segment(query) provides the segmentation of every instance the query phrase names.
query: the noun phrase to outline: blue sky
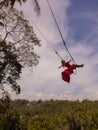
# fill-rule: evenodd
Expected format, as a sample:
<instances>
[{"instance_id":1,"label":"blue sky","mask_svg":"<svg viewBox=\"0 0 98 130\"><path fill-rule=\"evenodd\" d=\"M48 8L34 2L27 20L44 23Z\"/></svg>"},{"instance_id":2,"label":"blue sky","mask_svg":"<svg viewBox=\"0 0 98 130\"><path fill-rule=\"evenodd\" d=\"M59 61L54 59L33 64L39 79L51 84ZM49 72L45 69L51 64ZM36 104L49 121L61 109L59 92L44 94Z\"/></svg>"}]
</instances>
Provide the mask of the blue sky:
<instances>
[{"instance_id":1,"label":"blue sky","mask_svg":"<svg viewBox=\"0 0 98 130\"><path fill-rule=\"evenodd\" d=\"M67 44L67 46L71 54L74 58L77 63L79 64L84 63L84 68L80 69L82 68L77 69L77 73L72 75L71 76L71 80L70 84L67 83L61 80L61 73L64 69L63 68L59 69L58 70L58 66L60 66L60 60L59 58L49 46L46 41L36 28L33 23L36 23L36 25L42 32L46 37L51 44L59 53L65 60L66 58L66 52L64 46L60 37L54 21L52 17L46 0L39 0L39 1L41 8L41 15L42 16L38 17L34 13L32 9L31 1L22 7L23 11L24 11L26 16L30 21L31 25L33 26L35 31L37 35L41 41L42 47L38 48L35 48L35 51L41 56L39 64L34 69L26 68L24 69L22 74L21 77L20 83L22 87L22 92L21 94L17 96L13 93L12 96L14 98L23 98L31 100L37 100L41 99L44 100L54 98L52 99L67 100L78 100L89 99L93 100L98 99L98 67L97 69L98 63L98 51L97 53L98 45L98 0L59 0L57 4L57 0L49 0L62 33ZM70 58L67 53L67 59L71 59Z\"/></svg>"},{"instance_id":2,"label":"blue sky","mask_svg":"<svg viewBox=\"0 0 98 130\"><path fill-rule=\"evenodd\" d=\"M97 19L98 17L98 10L97 5L98 7L98 1L96 0L77 0L73 1L71 0L71 5L68 9L67 12L69 19L69 26L71 26L70 31L69 33L74 31L73 38L76 41L83 41L87 38L86 37L90 36L91 32L94 31L95 31L93 35L91 36L94 38L96 38L98 33L94 30L96 30L96 27L98 23ZM92 38L90 39L91 40L92 40ZM92 41L90 41L92 42L94 41Z\"/></svg>"}]
</instances>

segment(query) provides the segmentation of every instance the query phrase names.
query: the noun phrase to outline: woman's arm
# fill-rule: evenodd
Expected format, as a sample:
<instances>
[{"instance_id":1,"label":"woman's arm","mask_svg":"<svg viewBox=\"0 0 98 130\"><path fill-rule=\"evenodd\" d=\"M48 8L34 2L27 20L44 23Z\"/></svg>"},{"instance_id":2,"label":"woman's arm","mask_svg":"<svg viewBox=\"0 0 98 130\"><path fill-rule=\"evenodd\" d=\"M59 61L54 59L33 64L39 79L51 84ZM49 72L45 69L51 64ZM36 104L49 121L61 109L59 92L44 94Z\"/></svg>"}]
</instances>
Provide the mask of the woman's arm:
<instances>
[{"instance_id":1,"label":"woman's arm","mask_svg":"<svg viewBox=\"0 0 98 130\"><path fill-rule=\"evenodd\" d=\"M78 64L74 65L77 67L75 68L81 67L85 66L83 65L85 64L77 65Z\"/></svg>"}]
</instances>

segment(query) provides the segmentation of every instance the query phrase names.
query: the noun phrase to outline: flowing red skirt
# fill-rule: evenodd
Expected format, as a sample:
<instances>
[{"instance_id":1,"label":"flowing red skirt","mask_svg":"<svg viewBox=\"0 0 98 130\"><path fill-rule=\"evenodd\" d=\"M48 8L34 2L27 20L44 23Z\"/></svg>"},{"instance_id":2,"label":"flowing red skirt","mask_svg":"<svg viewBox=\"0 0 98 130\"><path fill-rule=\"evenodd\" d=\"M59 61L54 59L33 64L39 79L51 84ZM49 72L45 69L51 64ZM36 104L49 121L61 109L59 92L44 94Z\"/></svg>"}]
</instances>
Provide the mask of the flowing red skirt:
<instances>
[{"instance_id":1,"label":"flowing red skirt","mask_svg":"<svg viewBox=\"0 0 98 130\"><path fill-rule=\"evenodd\" d=\"M62 73L62 80L64 80L64 81L69 83L70 81L70 74L69 74L64 71Z\"/></svg>"}]
</instances>

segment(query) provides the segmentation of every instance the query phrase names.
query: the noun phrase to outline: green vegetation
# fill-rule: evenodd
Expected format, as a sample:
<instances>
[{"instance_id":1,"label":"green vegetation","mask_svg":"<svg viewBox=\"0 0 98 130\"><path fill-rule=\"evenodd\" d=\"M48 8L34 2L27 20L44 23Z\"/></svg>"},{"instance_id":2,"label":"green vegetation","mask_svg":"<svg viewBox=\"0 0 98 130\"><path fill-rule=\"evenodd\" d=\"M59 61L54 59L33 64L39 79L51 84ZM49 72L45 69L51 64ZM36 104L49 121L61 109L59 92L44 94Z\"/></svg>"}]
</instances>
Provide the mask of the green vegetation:
<instances>
[{"instance_id":1,"label":"green vegetation","mask_svg":"<svg viewBox=\"0 0 98 130\"><path fill-rule=\"evenodd\" d=\"M7 96L0 100L0 130L98 130L98 101L93 101L85 100L81 102L77 101L66 101L68 100L63 101L55 100L44 101L38 100L40 101L34 101L30 102L27 100L20 100L20 99L12 101L11 102L10 98Z\"/></svg>"},{"instance_id":2,"label":"green vegetation","mask_svg":"<svg viewBox=\"0 0 98 130\"><path fill-rule=\"evenodd\" d=\"M34 50L35 46L40 46L40 42L37 37L33 30L33 28L34 27L30 26L29 21L25 19L25 17L21 11L13 10L10 14L8 11L4 6L0 11L0 92L6 92L5 87L6 84L8 88L10 85L11 90L16 92L16 94L19 94L21 90L21 88L19 84L18 83L19 78L20 80L20 75L22 71L22 68L26 66L29 67L36 66L38 63L39 56L36 54Z\"/></svg>"}]
</instances>

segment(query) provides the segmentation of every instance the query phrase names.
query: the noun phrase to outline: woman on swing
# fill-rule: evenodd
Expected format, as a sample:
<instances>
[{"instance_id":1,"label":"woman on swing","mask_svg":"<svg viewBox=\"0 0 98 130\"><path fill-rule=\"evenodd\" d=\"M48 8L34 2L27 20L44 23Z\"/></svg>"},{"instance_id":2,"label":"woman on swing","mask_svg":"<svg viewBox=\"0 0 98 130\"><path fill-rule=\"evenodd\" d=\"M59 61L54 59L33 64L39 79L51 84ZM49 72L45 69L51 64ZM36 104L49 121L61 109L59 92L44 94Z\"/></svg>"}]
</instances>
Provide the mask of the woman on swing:
<instances>
[{"instance_id":1,"label":"woman on swing","mask_svg":"<svg viewBox=\"0 0 98 130\"><path fill-rule=\"evenodd\" d=\"M75 64L70 65L71 60L70 60L67 62L63 60L61 62L61 66L59 68L63 67L67 67L67 69L66 69L61 73L62 75L62 80L63 80L69 83L70 81L70 76L73 72L74 74L74 69L79 68L84 66L84 64L79 65Z\"/></svg>"}]
</instances>

